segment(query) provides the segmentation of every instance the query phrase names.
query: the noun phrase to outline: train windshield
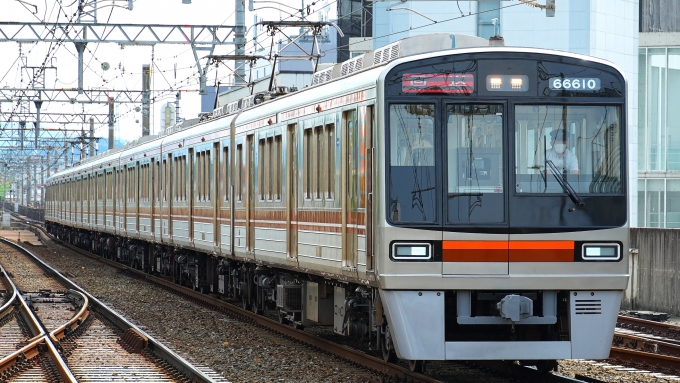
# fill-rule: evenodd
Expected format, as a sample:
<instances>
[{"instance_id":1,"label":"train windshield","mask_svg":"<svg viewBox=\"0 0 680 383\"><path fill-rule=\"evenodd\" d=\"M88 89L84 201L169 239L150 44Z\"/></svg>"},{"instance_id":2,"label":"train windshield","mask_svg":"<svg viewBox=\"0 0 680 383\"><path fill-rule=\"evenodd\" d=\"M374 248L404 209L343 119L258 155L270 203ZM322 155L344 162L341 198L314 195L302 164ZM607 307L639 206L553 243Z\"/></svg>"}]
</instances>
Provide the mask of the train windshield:
<instances>
[{"instance_id":1,"label":"train windshield","mask_svg":"<svg viewBox=\"0 0 680 383\"><path fill-rule=\"evenodd\" d=\"M585 196L623 195L621 106L558 105L532 104L511 106L514 111L514 121L508 121L508 103L498 103L390 104L389 153L390 159L389 182L390 196L388 218L393 222L428 224L446 223L455 225L478 224L505 225L508 221L508 196L516 204L515 196L534 194L557 196L569 195L575 202L582 203ZM506 173L513 167L514 178ZM443 127L439 123L439 116L443 116ZM507 139L514 141L514 145L508 145ZM548 201L533 201L540 204Z\"/></svg>"},{"instance_id":2,"label":"train windshield","mask_svg":"<svg viewBox=\"0 0 680 383\"><path fill-rule=\"evenodd\" d=\"M392 194L389 207L389 216L392 221L432 223L437 221L436 208L437 204L436 191L435 152L435 108L433 104L392 104L390 108L390 141L391 145L390 156L391 173L389 186Z\"/></svg>"},{"instance_id":3,"label":"train windshield","mask_svg":"<svg viewBox=\"0 0 680 383\"><path fill-rule=\"evenodd\" d=\"M503 118L504 106L500 104L475 104L471 105L447 105L446 124L446 151L448 179L447 195L448 199L448 211L447 218L449 223L501 223L505 220L504 208L505 200L503 193L504 188L503 153Z\"/></svg>"},{"instance_id":4,"label":"train windshield","mask_svg":"<svg viewBox=\"0 0 680 383\"><path fill-rule=\"evenodd\" d=\"M622 194L620 107L612 106L521 105L515 106L515 131L516 193L564 193L564 186L559 183L558 176L568 183L577 194Z\"/></svg>"}]
</instances>

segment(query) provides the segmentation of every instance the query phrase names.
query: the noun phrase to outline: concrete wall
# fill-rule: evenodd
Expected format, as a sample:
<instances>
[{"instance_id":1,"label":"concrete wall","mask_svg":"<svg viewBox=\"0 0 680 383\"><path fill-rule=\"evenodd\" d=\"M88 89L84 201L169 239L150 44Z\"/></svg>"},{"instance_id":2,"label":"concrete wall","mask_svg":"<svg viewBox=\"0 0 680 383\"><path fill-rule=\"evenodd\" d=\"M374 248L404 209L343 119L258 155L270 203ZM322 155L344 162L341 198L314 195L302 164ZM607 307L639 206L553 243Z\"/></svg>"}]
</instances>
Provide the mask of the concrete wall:
<instances>
[{"instance_id":1,"label":"concrete wall","mask_svg":"<svg viewBox=\"0 0 680 383\"><path fill-rule=\"evenodd\" d=\"M632 249L637 249L638 253L631 252L630 257L631 277L629 281L629 288L622 304L622 309L629 309L657 311L680 315L680 230L675 229L631 228L630 237L630 245Z\"/></svg>"}]
</instances>

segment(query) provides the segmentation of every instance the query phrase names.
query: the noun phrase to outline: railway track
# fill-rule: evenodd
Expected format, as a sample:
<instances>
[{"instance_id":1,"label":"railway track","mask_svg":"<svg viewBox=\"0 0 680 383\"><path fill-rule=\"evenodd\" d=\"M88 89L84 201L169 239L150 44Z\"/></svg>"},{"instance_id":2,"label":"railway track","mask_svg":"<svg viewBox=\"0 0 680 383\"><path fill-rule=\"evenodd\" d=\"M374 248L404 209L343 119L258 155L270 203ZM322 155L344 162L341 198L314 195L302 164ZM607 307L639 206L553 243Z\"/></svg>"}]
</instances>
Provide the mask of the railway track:
<instances>
[{"instance_id":1,"label":"railway track","mask_svg":"<svg viewBox=\"0 0 680 383\"><path fill-rule=\"evenodd\" d=\"M35 258L30 252L20 246L0 239L0 263L5 264L0 276L5 290L4 296L8 297L0 308L0 333L3 337L0 359L0 381L86 382L107 381L114 377L118 380L133 380L139 382L213 382L223 381L217 374L201 371L109 309L56 271Z\"/></svg>"},{"instance_id":2,"label":"railway track","mask_svg":"<svg viewBox=\"0 0 680 383\"><path fill-rule=\"evenodd\" d=\"M370 356L366 352L347 347L279 322L243 309L216 298L176 284L163 278L156 277L89 253L68 244L60 243L68 248L94 259L99 262L103 262L161 286L182 296L200 306L223 313L228 317L246 321L258 327L269 329L286 337L343 358L353 364L383 377L381 381L410 382L473 381L484 381L505 382L510 381L547 382L578 382L582 381L555 374L540 373L534 369L528 368L515 364L500 362L480 362L475 364L448 362L433 362L426 375L412 372L407 367L384 362L380 359ZM375 382L379 381L367 374L361 381ZM48 236L40 230L41 236Z\"/></svg>"},{"instance_id":3,"label":"railway track","mask_svg":"<svg viewBox=\"0 0 680 383\"><path fill-rule=\"evenodd\" d=\"M657 371L667 374L680 376L680 326L620 315L617 319L617 330L615 331L612 349L610 353L610 360L637 368Z\"/></svg>"}]
</instances>

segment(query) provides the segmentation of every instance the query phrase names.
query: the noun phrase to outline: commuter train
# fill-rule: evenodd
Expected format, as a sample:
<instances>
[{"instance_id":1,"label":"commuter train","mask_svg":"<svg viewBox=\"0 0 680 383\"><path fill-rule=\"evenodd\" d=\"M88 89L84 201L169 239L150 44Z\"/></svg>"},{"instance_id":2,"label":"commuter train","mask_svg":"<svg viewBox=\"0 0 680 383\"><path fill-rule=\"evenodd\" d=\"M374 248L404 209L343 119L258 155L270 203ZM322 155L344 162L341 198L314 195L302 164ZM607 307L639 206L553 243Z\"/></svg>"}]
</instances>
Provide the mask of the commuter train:
<instances>
[{"instance_id":1,"label":"commuter train","mask_svg":"<svg viewBox=\"0 0 680 383\"><path fill-rule=\"evenodd\" d=\"M556 359L607 359L620 302L628 281L628 244L626 82L620 70L605 60L551 50L498 46L478 37L441 33L410 37L314 73L312 86L293 91L282 86L229 103L198 119L178 125L76 164L48 179L45 219L49 230L61 239L150 273L166 276L190 288L242 302L244 308L278 313L280 321L296 326L327 325L339 334L363 337L387 360L405 359L417 371L429 360L516 360L551 367Z\"/></svg>"}]
</instances>

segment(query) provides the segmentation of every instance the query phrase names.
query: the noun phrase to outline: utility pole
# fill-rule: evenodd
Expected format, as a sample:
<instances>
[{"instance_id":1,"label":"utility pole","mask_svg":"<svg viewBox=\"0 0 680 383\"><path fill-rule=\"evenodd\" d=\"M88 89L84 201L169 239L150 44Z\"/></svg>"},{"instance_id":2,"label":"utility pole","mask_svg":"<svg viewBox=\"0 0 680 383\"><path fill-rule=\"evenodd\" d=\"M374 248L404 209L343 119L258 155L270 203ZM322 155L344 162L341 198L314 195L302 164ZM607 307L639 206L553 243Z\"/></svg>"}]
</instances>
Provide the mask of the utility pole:
<instances>
[{"instance_id":1,"label":"utility pole","mask_svg":"<svg viewBox=\"0 0 680 383\"><path fill-rule=\"evenodd\" d=\"M115 111L114 98L110 97L109 100L109 107L108 126L109 130L108 139L108 149L110 150L114 148L114 120L115 116L114 115Z\"/></svg>"},{"instance_id":2,"label":"utility pole","mask_svg":"<svg viewBox=\"0 0 680 383\"><path fill-rule=\"evenodd\" d=\"M236 44L235 55L245 55L245 6L243 0L235 0L236 20L236 25L234 29L235 33L234 43ZM237 60L235 63L235 79L234 83L238 84L242 84L246 83L245 78L245 67L244 69L245 61L243 60Z\"/></svg>"},{"instance_id":3,"label":"utility pole","mask_svg":"<svg viewBox=\"0 0 680 383\"><path fill-rule=\"evenodd\" d=\"M142 70L142 136L146 136L150 135L150 86L151 72L150 65L144 64Z\"/></svg>"},{"instance_id":4,"label":"utility pole","mask_svg":"<svg viewBox=\"0 0 680 383\"><path fill-rule=\"evenodd\" d=\"M95 155L95 146L94 129L95 131L94 124L94 118L90 117L90 134L89 141L90 139L89 146L89 157L94 157Z\"/></svg>"}]
</instances>

